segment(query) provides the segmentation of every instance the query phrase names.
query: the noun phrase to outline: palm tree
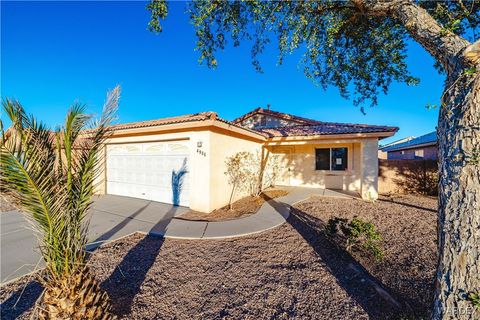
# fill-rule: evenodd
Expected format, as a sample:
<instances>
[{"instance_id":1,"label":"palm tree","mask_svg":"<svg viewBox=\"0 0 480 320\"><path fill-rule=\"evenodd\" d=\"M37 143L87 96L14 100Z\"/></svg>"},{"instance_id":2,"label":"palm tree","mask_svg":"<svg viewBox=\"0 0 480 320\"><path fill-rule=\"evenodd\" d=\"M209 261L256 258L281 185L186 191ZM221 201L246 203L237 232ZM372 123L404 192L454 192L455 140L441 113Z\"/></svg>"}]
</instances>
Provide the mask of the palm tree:
<instances>
[{"instance_id":1,"label":"palm tree","mask_svg":"<svg viewBox=\"0 0 480 320\"><path fill-rule=\"evenodd\" d=\"M103 144L110 133L109 126L115 116L121 88L117 87L108 93L102 115L98 121L85 113L85 106L75 103L68 112L64 125L53 132L32 116L28 116L19 102L8 99L2 101L4 111L13 124L5 133L1 124L1 141L0 172L1 184L15 200L31 223L38 236L40 251L46 263L45 274L39 278L44 287L43 302L39 310L39 319L112 319L111 306L108 296L103 292L87 266L85 248L89 223L88 212L92 204L92 197L103 159Z\"/></svg>"}]
</instances>

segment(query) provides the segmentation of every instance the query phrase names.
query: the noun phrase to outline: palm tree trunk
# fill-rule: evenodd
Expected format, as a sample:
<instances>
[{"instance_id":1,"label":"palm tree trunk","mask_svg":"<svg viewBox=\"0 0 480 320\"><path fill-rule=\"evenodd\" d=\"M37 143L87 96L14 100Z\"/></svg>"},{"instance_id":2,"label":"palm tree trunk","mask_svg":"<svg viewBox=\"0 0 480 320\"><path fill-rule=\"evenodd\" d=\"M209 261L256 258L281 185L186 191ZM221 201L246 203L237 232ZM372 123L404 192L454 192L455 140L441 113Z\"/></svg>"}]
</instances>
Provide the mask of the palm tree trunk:
<instances>
[{"instance_id":1,"label":"palm tree trunk","mask_svg":"<svg viewBox=\"0 0 480 320\"><path fill-rule=\"evenodd\" d=\"M468 292L480 293L480 71L473 75L468 75L459 71L460 76L455 79L449 79L443 98L443 105L440 112L438 127L439 157L439 197L438 230L439 262L437 270L433 319L480 319L480 310L473 305L468 299Z\"/></svg>"},{"instance_id":2,"label":"palm tree trunk","mask_svg":"<svg viewBox=\"0 0 480 320\"><path fill-rule=\"evenodd\" d=\"M42 280L45 290L43 297L43 304L39 311L38 318L42 320L50 319L54 319L58 320L63 319L113 319L117 318L111 312L112 307L109 299L107 293L102 290L99 284L90 272L88 268L84 268L62 278L56 278L50 277L46 280Z\"/></svg>"}]
</instances>

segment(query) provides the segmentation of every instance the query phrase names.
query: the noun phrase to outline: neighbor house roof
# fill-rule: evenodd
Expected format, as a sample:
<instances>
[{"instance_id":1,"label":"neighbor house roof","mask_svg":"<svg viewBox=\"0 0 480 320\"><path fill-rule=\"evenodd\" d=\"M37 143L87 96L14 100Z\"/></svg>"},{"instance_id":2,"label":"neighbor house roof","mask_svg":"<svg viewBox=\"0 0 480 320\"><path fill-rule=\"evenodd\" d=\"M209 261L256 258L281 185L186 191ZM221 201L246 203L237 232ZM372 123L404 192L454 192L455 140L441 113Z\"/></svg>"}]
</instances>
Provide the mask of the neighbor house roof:
<instances>
[{"instance_id":1,"label":"neighbor house roof","mask_svg":"<svg viewBox=\"0 0 480 320\"><path fill-rule=\"evenodd\" d=\"M415 138L414 136L410 136L400 139L396 140L392 142L379 146L379 150L384 151L384 149L389 148L387 147L392 147L394 145L400 144L411 140Z\"/></svg>"},{"instance_id":2,"label":"neighbor house roof","mask_svg":"<svg viewBox=\"0 0 480 320\"><path fill-rule=\"evenodd\" d=\"M258 129L257 130L271 137L305 136L322 135L356 134L375 133L393 133L397 131L397 127L366 125L342 123L337 123L321 122L314 125L303 125L282 127Z\"/></svg>"},{"instance_id":3,"label":"neighbor house roof","mask_svg":"<svg viewBox=\"0 0 480 320\"><path fill-rule=\"evenodd\" d=\"M401 150L415 148L421 146L427 146L436 145L437 141L437 136L436 131L434 131L429 133L405 142L393 145L385 148L382 150L387 152Z\"/></svg>"},{"instance_id":4,"label":"neighbor house roof","mask_svg":"<svg viewBox=\"0 0 480 320\"><path fill-rule=\"evenodd\" d=\"M268 109L264 109L260 107L259 107L244 115L237 118L232 121L233 123L238 124L247 119L257 114L261 114L268 115L292 121L297 122L300 124L315 124L319 123L319 121L302 117L296 116L291 114L278 112Z\"/></svg>"}]
</instances>

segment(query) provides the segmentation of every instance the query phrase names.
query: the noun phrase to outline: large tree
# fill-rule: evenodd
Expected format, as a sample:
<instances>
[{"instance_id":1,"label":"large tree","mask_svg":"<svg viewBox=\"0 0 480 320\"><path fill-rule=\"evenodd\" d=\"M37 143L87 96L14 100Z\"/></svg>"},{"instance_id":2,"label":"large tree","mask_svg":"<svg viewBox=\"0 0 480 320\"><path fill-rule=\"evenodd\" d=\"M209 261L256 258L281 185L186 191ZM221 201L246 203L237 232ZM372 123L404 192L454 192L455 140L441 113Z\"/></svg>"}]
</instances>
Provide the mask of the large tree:
<instances>
[{"instance_id":1,"label":"large tree","mask_svg":"<svg viewBox=\"0 0 480 320\"><path fill-rule=\"evenodd\" d=\"M216 51L224 48L230 40L236 47L243 39L253 42L251 53L254 67L261 72L261 66L257 57L268 43L275 39L279 50L278 62L282 63L284 55L299 49L303 54L302 62L306 76L324 87L331 85L338 87L344 97L351 98L356 106L376 105L379 93L386 93L392 81L414 84L419 80L409 73L406 62L406 43L412 40L418 43L434 58L436 67L446 75L438 122L439 168L438 248L439 258L435 289L435 300L432 315L434 319L451 318L464 319L472 317L472 305L468 297L469 292L480 292L480 42L478 35L480 28L480 0L434 1L392 0L388 1L370 0L326 1L196 1L188 4L188 9L198 40L196 45L200 53L200 62L212 67L217 66ZM168 6L164 0L154 0L146 6L151 12L150 30L157 32L162 31L161 20L167 16Z\"/></svg>"}]
</instances>

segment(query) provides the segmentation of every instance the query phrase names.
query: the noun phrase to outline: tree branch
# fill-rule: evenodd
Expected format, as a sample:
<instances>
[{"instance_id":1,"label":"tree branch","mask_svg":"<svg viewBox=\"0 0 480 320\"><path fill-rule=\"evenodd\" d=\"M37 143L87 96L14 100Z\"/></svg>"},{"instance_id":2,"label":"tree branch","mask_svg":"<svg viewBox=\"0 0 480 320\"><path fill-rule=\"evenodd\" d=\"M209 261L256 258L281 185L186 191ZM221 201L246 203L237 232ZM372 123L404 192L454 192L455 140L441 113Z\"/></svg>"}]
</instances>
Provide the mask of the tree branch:
<instances>
[{"instance_id":1,"label":"tree branch","mask_svg":"<svg viewBox=\"0 0 480 320\"><path fill-rule=\"evenodd\" d=\"M360 10L366 11L368 15L383 16L389 16L395 19L406 28L412 38L416 41L436 59L449 72L453 70L458 64L459 53L468 46L470 42L458 35L442 27L427 11L411 1L407 0L381 1L383 0L372 1L364 0L351 0Z\"/></svg>"},{"instance_id":2,"label":"tree branch","mask_svg":"<svg viewBox=\"0 0 480 320\"><path fill-rule=\"evenodd\" d=\"M467 46L463 53L464 58L470 63L475 66L480 63L480 39L468 46Z\"/></svg>"}]
</instances>

